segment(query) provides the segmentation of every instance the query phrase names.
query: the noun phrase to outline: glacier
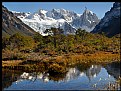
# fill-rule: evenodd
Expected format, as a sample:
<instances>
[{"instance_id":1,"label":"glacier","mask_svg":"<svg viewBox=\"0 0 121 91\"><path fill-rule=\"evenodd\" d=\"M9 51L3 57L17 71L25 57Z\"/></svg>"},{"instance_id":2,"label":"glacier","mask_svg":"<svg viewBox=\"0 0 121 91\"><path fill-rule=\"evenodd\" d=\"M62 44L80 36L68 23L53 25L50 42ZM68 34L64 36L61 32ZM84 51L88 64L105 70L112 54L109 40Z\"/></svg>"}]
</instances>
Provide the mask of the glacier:
<instances>
[{"instance_id":1,"label":"glacier","mask_svg":"<svg viewBox=\"0 0 121 91\"><path fill-rule=\"evenodd\" d=\"M96 15L96 14L89 10L85 9L83 13L84 14L78 14L72 11L67 10L63 9L53 9L50 11L45 10L41 9L39 9L39 10L33 13L25 13L17 12L13 11L14 14L23 22L29 26L34 30L37 32L38 32L44 36L48 34L46 34L43 32L47 29L50 29L51 27L60 28L64 30L64 34L74 34L78 28L80 28L84 29L89 32L94 29L94 28L99 22L100 21Z\"/></svg>"}]
</instances>

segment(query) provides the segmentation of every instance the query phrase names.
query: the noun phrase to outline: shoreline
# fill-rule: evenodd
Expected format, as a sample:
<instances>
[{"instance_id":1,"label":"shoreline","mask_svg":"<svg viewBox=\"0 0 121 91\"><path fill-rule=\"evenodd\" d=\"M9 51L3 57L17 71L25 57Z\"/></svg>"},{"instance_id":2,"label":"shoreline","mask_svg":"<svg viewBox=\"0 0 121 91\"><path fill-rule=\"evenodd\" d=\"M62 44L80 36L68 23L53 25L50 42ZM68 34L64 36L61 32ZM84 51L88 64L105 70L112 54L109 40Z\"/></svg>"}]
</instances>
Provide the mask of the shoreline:
<instances>
[{"instance_id":1,"label":"shoreline","mask_svg":"<svg viewBox=\"0 0 121 91\"><path fill-rule=\"evenodd\" d=\"M41 66L45 66L45 64L48 65L56 64L60 66L69 66L77 64L92 64L90 63L95 64L105 64L113 62L120 62L120 54L114 54L110 52L95 52L97 53L89 54L70 54L55 56L49 56L45 55L40 57L39 55L38 60L36 57L36 60L34 56L33 59L27 58L29 59L21 60L9 60L3 61L2 59L2 68L23 69L30 69L34 68L35 69Z\"/></svg>"}]
</instances>

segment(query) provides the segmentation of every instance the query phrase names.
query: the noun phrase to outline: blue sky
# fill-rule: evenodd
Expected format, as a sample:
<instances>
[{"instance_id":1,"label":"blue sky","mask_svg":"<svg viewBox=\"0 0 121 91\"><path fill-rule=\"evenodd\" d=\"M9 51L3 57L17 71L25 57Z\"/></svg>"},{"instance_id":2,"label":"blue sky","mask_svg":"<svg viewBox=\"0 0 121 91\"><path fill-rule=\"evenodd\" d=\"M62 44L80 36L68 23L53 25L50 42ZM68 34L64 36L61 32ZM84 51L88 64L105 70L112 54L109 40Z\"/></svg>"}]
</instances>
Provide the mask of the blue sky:
<instances>
[{"instance_id":1,"label":"blue sky","mask_svg":"<svg viewBox=\"0 0 121 91\"><path fill-rule=\"evenodd\" d=\"M62 8L73 11L77 13L82 14L85 8L86 5L87 9L88 9L95 13L99 18L103 18L104 14L108 11L109 11L111 7L112 7L114 2L2 2L2 6L3 5L8 8L8 10L16 11L21 12L30 12L32 13L38 11L40 9L48 10L52 10L53 8L58 9Z\"/></svg>"}]
</instances>

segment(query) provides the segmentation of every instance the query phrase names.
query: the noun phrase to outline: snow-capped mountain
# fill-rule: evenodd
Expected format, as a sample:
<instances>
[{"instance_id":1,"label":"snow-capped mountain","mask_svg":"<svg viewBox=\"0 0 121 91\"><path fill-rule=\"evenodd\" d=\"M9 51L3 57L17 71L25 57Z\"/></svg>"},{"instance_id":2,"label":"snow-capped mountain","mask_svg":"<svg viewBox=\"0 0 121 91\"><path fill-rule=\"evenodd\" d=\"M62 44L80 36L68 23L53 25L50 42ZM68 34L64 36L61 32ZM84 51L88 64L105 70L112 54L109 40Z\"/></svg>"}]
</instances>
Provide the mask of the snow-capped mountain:
<instances>
[{"instance_id":1,"label":"snow-capped mountain","mask_svg":"<svg viewBox=\"0 0 121 91\"><path fill-rule=\"evenodd\" d=\"M10 12L15 13L13 14L19 18L24 18L30 15L31 13L30 12L28 13L20 12L12 11Z\"/></svg>"},{"instance_id":2,"label":"snow-capped mountain","mask_svg":"<svg viewBox=\"0 0 121 91\"><path fill-rule=\"evenodd\" d=\"M98 25L95 25L97 26L93 29L94 30L90 32L94 33L100 33L104 32L105 34L106 35L110 37L112 36L120 33L120 18L121 14L120 13L120 9L121 5L120 2L116 2L112 5L114 6L109 10L111 11L106 12L105 15L101 20Z\"/></svg>"},{"instance_id":3,"label":"snow-capped mountain","mask_svg":"<svg viewBox=\"0 0 121 91\"><path fill-rule=\"evenodd\" d=\"M85 9L84 13L79 17L74 19L72 23L72 27L73 26L76 28L80 28L84 29L88 31L93 30L93 29L96 25L97 24L99 23L99 20L95 13L93 13L93 12L86 9Z\"/></svg>"},{"instance_id":4,"label":"snow-capped mountain","mask_svg":"<svg viewBox=\"0 0 121 91\"><path fill-rule=\"evenodd\" d=\"M52 11L48 11L47 13L47 17L50 17L57 20L58 19L63 19L69 22L70 22L74 19L80 16L78 15L74 12L68 10L62 9L52 9Z\"/></svg>"},{"instance_id":5,"label":"snow-capped mountain","mask_svg":"<svg viewBox=\"0 0 121 91\"><path fill-rule=\"evenodd\" d=\"M15 13L15 15L19 18L26 24L32 28L36 31L38 31L43 35L47 35L43 32L47 29L50 29L51 27L60 28L64 30L64 34L74 34L76 31L76 29L81 28L86 29L89 33L92 30L99 21L98 17L92 12L86 9L85 10L83 14L82 15L80 14L75 13L75 12L63 9L53 9L50 11L48 11L42 9L38 10L38 11L31 14L30 13L18 14Z\"/></svg>"}]
</instances>

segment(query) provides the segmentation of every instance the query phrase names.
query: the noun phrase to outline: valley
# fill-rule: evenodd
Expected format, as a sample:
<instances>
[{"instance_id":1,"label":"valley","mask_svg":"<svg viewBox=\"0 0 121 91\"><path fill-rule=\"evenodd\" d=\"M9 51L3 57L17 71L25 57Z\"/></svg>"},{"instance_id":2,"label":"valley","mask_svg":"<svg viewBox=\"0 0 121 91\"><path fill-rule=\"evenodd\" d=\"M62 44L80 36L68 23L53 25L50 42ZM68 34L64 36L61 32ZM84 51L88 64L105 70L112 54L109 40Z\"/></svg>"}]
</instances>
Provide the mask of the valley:
<instances>
[{"instance_id":1,"label":"valley","mask_svg":"<svg viewBox=\"0 0 121 91\"><path fill-rule=\"evenodd\" d=\"M56 9L48 10L40 9L32 13L28 13L12 11L8 10L6 7L2 6L2 61L3 85L4 83L3 89L14 90L22 89L23 90L27 89L33 90L34 88L38 90L42 89L43 90L54 89L56 85L56 90L68 89L66 90L73 89L73 90L78 89L86 90L88 89L95 90L99 89L108 90L106 89L113 90L120 89L120 75L119 71L120 65L119 67L120 61L120 2L115 2L109 11L107 11L102 19L99 19L96 14L86 8L85 9L82 14L79 14L69 10L63 9ZM28 88L28 85L31 85L29 81L34 83L32 88ZM7 82L7 76L9 80ZM85 83L82 82L85 81Z\"/></svg>"}]
</instances>

